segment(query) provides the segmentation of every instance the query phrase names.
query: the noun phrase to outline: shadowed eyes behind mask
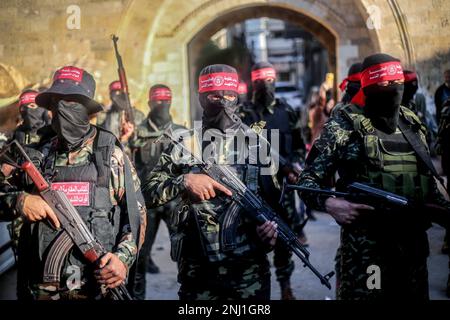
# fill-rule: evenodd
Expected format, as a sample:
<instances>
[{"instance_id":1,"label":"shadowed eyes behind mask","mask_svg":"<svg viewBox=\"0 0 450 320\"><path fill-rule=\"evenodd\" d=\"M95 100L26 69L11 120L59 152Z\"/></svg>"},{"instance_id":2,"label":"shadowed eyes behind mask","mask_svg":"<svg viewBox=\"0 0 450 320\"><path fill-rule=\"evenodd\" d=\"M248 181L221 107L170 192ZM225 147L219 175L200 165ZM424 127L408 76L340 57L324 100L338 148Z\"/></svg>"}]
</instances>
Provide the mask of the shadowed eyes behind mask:
<instances>
[{"instance_id":1,"label":"shadowed eyes behind mask","mask_svg":"<svg viewBox=\"0 0 450 320\"><path fill-rule=\"evenodd\" d=\"M148 116L157 126L163 126L169 122L171 121L170 108L171 101L163 101L159 104L155 102L157 101L152 101L151 100L150 105L151 110Z\"/></svg>"},{"instance_id":2,"label":"shadowed eyes behind mask","mask_svg":"<svg viewBox=\"0 0 450 320\"><path fill-rule=\"evenodd\" d=\"M124 92L120 92L119 94L111 94L110 96L112 103L111 109L115 111L122 111L126 109L126 97Z\"/></svg>"},{"instance_id":3,"label":"shadowed eyes behind mask","mask_svg":"<svg viewBox=\"0 0 450 320\"><path fill-rule=\"evenodd\" d=\"M257 107L262 108L264 108L270 106L275 99L275 84L274 82L270 83L266 81L260 80L258 80L254 82L254 101Z\"/></svg>"},{"instance_id":4,"label":"shadowed eyes behind mask","mask_svg":"<svg viewBox=\"0 0 450 320\"><path fill-rule=\"evenodd\" d=\"M82 104L75 102L68 102L63 100L59 100L58 106L54 111L54 116L52 122L52 127L59 137L62 150L67 151L71 151L81 146L83 142L90 137L90 132L94 128L90 126L89 117L86 109Z\"/></svg>"},{"instance_id":5,"label":"shadowed eyes behind mask","mask_svg":"<svg viewBox=\"0 0 450 320\"><path fill-rule=\"evenodd\" d=\"M46 125L47 123L48 116L47 115L47 110L39 107L35 108L26 107L22 107L21 111L21 115L23 119L23 128L27 130L37 130Z\"/></svg>"},{"instance_id":6,"label":"shadowed eyes behind mask","mask_svg":"<svg viewBox=\"0 0 450 320\"><path fill-rule=\"evenodd\" d=\"M366 115L371 119L374 126L378 129L387 133L394 133L398 124L400 105L402 99L404 86L401 84L394 84L384 87L376 85L377 84L364 88L363 90L366 97L366 103L364 109Z\"/></svg>"},{"instance_id":7,"label":"shadowed eyes behind mask","mask_svg":"<svg viewBox=\"0 0 450 320\"><path fill-rule=\"evenodd\" d=\"M199 95L200 104L204 110L203 115L203 121L204 127L209 128L213 128L221 130L223 132L228 129L232 129L239 124L239 117L235 114L238 108L237 103L237 97L234 101L230 101L223 98L223 94L221 100L213 101L207 98L207 97L211 92L207 93L203 93Z\"/></svg>"}]
</instances>

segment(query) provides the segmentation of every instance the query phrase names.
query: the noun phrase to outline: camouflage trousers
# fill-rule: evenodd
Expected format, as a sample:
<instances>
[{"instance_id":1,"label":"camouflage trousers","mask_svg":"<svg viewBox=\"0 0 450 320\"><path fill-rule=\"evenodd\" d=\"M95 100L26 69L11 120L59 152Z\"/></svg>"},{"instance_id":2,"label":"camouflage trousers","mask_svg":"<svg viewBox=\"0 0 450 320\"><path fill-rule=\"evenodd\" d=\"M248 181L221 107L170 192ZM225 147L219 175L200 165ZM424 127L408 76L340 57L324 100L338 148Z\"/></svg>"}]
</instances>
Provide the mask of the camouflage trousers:
<instances>
[{"instance_id":1,"label":"camouflage trousers","mask_svg":"<svg viewBox=\"0 0 450 320\"><path fill-rule=\"evenodd\" d=\"M239 260L229 261L226 263L221 262L215 263L202 263L181 259L178 281L181 285L179 292L179 298L184 301L203 300L270 300L270 270L268 260L249 260L243 261Z\"/></svg>"},{"instance_id":2,"label":"camouflage trousers","mask_svg":"<svg viewBox=\"0 0 450 320\"><path fill-rule=\"evenodd\" d=\"M394 299L429 300L427 262L428 244L425 231L419 232L414 236L391 236L379 231L376 235L366 230L353 229L350 231L343 228L341 232L341 245L338 251L336 265L337 277L337 292L336 296L338 300L378 300Z\"/></svg>"},{"instance_id":3,"label":"camouflage trousers","mask_svg":"<svg viewBox=\"0 0 450 320\"><path fill-rule=\"evenodd\" d=\"M292 252L279 242L276 243L274 250L274 254L273 261L275 268L276 279L281 283L289 281L294 270L295 266L294 262L292 259ZM300 232L299 227L301 225L299 213L297 211L295 204L295 192L285 193L284 204L284 212L281 214L283 219L296 233Z\"/></svg>"},{"instance_id":4,"label":"camouflage trousers","mask_svg":"<svg viewBox=\"0 0 450 320\"><path fill-rule=\"evenodd\" d=\"M175 202L171 202L166 205L153 209L148 210L147 226L146 230L145 241L140 251L136 266L136 271L134 279L130 279L128 286L134 297L139 300L144 300L146 291L146 277L145 279L147 264L151 256L151 250L154 243L161 220L163 220L168 228L170 235L175 231L171 224L171 212L174 210Z\"/></svg>"}]
</instances>

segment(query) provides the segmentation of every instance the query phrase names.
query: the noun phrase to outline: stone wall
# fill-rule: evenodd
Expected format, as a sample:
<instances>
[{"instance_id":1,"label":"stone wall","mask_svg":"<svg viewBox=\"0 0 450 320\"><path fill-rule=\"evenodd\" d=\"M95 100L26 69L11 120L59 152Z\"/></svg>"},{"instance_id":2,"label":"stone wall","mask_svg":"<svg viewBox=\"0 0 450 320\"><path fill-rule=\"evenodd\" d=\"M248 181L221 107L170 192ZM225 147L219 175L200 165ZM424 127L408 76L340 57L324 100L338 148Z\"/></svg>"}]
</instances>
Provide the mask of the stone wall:
<instances>
[{"instance_id":1,"label":"stone wall","mask_svg":"<svg viewBox=\"0 0 450 320\"><path fill-rule=\"evenodd\" d=\"M84 68L93 73L98 83L97 98L108 104L107 85L117 77L110 35L115 32L120 36L119 45L127 70L131 94L138 107L147 112L147 87L158 82L164 82L172 88L174 93L173 112L175 119L183 123L189 122L189 97L191 93L189 81L189 60L187 56L187 48L190 41L207 27L211 30L219 27L217 23L223 15L232 12L236 13L230 24L247 17L238 13L246 8L261 6L281 12L295 20L298 14L298 23L311 31L319 38L329 33L336 38L335 52L330 52L336 58L338 82L344 77L350 64L373 52L382 51L398 56L410 68L418 70L425 88L432 92L442 80L442 71L450 66L449 58L450 38L450 9L445 0L182 0L1 0L0 8L0 64L7 66L13 66L30 83L48 83L54 70L62 65L73 64ZM71 5L77 5L81 11L81 29L70 30L66 25L71 16L66 10ZM370 28L369 16L374 17L374 12L380 15L380 29ZM253 10L253 15L258 16L257 10Z\"/></svg>"}]
</instances>

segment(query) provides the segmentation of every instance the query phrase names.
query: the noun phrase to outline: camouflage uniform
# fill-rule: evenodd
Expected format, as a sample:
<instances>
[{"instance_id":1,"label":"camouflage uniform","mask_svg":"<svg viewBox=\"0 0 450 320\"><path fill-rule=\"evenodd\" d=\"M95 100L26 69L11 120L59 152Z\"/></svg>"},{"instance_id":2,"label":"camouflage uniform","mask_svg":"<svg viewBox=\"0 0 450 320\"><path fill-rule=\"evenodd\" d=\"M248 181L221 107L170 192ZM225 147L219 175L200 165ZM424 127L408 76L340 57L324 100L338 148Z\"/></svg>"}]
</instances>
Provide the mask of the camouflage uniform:
<instances>
[{"instance_id":1,"label":"camouflage uniform","mask_svg":"<svg viewBox=\"0 0 450 320\"><path fill-rule=\"evenodd\" d=\"M264 129L270 130L273 129L278 129L280 133L280 155L290 163L298 163L303 162L305 151L305 147L301 135L300 122L296 113L289 105L282 100L275 99L275 101L261 113L257 111L257 107L249 102L241 106L240 115L244 123L251 125L263 121L266 123ZM292 253L282 245L276 244L274 252L274 265L276 269L276 275L277 279L283 286L288 284L295 267L292 257ZM283 201L284 207L279 214L298 235L302 234L300 216L295 204L295 193L291 192L285 194ZM283 178L282 169L278 174L279 182L282 183Z\"/></svg>"},{"instance_id":2,"label":"camouflage uniform","mask_svg":"<svg viewBox=\"0 0 450 320\"><path fill-rule=\"evenodd\" d=\"M337 264L340 277L337 293L337 299L378 299L395 298L428 299L428 284L426 260L429 252L427 236L425 230L430 226L429 217L425 217L423 211L386 208L378 205L375 212L364 212L354 223L341 227L341 246ZM432 202L449 208L450 206L439 192L430 172L418 159L398 128L394 134L385 134L375 129L368 118L363 115L362 109L354 105L348 105L327 123L320 137L315 143L307 159L305 168L300 177L299 186L318 188L330 187L329 182L337 170L340 178L337 184L337 190L345 190L346 184L356 181L369 184L423 203ZM400 121L404 121L414 128L420 128L418 133L424 144L426 131L415 114L401 106ZM370 275L367 268L371 265L378 265L381 271L381 289L368 289L367 282ZM301 197L312 208L325 211L325 198L308 192L301 192Z\"/></svg>"},{"instance_id":3,"label":"camouflage uniform","mask_svg":"<svg viewBox=\"0 0 450 320\"><path fill-rule=\"evenodd\" d=\"M154 168L157 163L162 152L168 146L165 142L154 143L162 134L162 132L170 126L172 130L188 130L184 127L170 122L164 126L159 128L148 118L141 123L137 129L136 138L130 142L130 148L135 151L135 164L138 176L143 177ZM170 222L172 212L176 204L176 201L172 201L162 206L148 210L148 222L144 244L140 254L137 266L136 284L133 289L135 297L142 300L145 299L145 292L146 284L145 277L147 266L151 258L151 250L154 243L161 220L165 222L171 235L174 230Z\"/></svg>"},{"instance_id":4,"label":"camouflage uniform","mask_svg":"<svg viewBox=\"0 0 450 320\"><path fill-rule=\"evenodd\" d=\"M256 233L256 225L247 219L244 214L239 214L242 209L235 205L229 197L219 194L215 198L200 202L192 203L185 195L184 175L188 173L200 173L199 167L189 161L180 162L176 152L171 152L173 148L169 147L161 156L157 165L154 169L146 178L143 189L147 207L156 207L164 204L183 194L182 200L178 205L173 215L173 223L177 231L171 235L172 248L171 253L173 259L179 261L179 271L178 280L181 284L179 295L182 300L212 299L270 299L270 270L266 254L267 248L261 242ZM272 175L259 175L259 165L228 165L248 187L256 192L270 203L273 200L269 196L277 184ZM234 232L232 237L223 236L226 230L223 226L224 219L234 208L238 209L238 217L237 224L233 225ZM228 145L224 144L216 150L222 150L222 156L218 160L219 164L229 163L225 160L230 156L243 154L247 145L242 149L233 152ZM193 141L201 134L197 131L193 137ZM206 150L208 145L204 145L200 150ZM233 239L229 243L226 239Z\"/></svg>"},{"instance_id":5,"label":"camouflage uniform","mask_svg":"<svg viewBox=\"0 0 450 320\"><path fill-rule=\"evenodd\" d=\"M55 233L42 222L36 223L25 223L21 232L20 245L20 255L26 259L28 264L27 273L29 280L28 291L28 298L43 299L55 298L72 299L90 298L98 294L97 289L91 290L94 282L91 266L86 267L84 260L75 250L70 253L68 259L64 265L61 280L61 287L56 293L54 288L41 286L42 277L41 268L30 268L30 265L37 266L43 266L43 248L39 248L47 232ZM111 246L105 243L105 247L112 252L130 269L133 264L137 254L138 248L125 215L127 211L125 192L124 152L116 145L112 152L110 165L111 171L109 185L109 195L111 203L121 208L120 223L114 219L118 224L114 228L116 243ZM54 167L77 168L91 163L94 155L94 144L95 138L93 137L86 142L81 148L68 154L64 152L55 152ZM20 217L19 209L22 205L25 191L18 195L5 195L2 200L5 205L0 208L0 217L7 219ZM82 271L82 288L70 290L65 286L66 281L71 274L68 270L69 265L77 265ZM145 231L146 223L146 210L143 203L138 203L140 214L140 229ZM136 193L140 193L140 182L135 171L132 166L132 177ZM100 231L96 229L90 217L86 222L95 236L100 236ZM140 246L143 241L143 232L139 241ZM56 144L56 139L51 139L51 145ZM47 159L45 157L43 167ZM22 297L26 298L25 293Z\"/></svg>"}]
</instances>

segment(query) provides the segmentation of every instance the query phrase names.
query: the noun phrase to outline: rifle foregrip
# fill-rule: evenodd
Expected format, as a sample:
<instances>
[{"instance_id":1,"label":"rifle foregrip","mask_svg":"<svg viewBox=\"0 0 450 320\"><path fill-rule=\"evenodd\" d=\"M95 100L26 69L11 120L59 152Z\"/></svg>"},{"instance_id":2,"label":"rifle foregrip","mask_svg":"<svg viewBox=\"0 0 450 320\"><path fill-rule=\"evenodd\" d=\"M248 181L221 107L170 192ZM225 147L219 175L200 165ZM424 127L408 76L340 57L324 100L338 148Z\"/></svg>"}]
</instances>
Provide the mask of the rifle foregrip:
<instances>
[{"instance_id":1,"label":"rifle foregrip","mask_svg":"<svg viewBox=\"0 0 450 320\"><path fill-rule=\"evenodd\" d=\"M49 188L49 185L42 175L33 163L29 161L27 161L23 163L21 167L32 180L39 192L41 192Z\"/></svg>"}]
</instances>

